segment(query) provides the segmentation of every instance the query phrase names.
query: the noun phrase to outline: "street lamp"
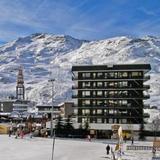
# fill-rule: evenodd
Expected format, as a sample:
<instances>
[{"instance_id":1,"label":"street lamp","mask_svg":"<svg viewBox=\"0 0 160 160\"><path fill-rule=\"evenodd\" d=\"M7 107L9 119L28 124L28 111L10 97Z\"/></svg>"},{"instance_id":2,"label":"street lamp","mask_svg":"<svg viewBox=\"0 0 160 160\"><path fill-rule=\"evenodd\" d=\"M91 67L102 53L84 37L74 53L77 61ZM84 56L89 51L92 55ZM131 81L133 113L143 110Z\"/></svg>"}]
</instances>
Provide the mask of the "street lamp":
<instances>
[{"instance_id":1,"label":"street lamp","mask_svg":"<svg viewBox=\"0 0 160 160\"><path fill-rule=\"evenodd\" d=\"M52 139L53 137L53 116L54 108L53 104L54 94L54 83L55 79L51 79L47 81L50 82L52 85L52 103L51 116L51 125L50 123L51 127L50 125L51 130L51 134L50 135Z\"/></svg>"}]
</instances>

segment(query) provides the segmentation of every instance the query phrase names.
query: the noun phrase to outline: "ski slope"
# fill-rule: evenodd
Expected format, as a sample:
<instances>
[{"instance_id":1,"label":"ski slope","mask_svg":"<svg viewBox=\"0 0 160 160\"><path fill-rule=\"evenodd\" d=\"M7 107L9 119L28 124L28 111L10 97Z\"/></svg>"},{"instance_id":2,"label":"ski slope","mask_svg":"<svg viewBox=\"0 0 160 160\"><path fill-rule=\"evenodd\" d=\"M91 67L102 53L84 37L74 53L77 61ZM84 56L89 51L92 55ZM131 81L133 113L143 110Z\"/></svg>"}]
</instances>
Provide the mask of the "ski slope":
<instances>
[{"instance_id":1,"label":"ski slope","mask_svg":"<svg viewBox=\"0 0 160 160\"><path fill-rule=\"evenodd\" d=\"M28 137L23 138L25 139L16 139L13 137L9 137L6 135L0 135L0 159L3 160L51 160L51 158L52 140L48 138L35 138L31 139ZM110 144L111 148L115 146L111 140L96 140L89 142L85 139L82 140L78 139L56 139L54 156L54 160L102 160L111 159L111 155L107 156L106 154L106 150L105 149L107 144ZM124 146L124 151L123 160L151 160L152 155L151 151L126 151L125 149L125 145L130 145L131 141L128 141ZM133 144L136 145L145 145L152 146L152 142L141 142L137 141Z\"/></svg>"}]
</instances>

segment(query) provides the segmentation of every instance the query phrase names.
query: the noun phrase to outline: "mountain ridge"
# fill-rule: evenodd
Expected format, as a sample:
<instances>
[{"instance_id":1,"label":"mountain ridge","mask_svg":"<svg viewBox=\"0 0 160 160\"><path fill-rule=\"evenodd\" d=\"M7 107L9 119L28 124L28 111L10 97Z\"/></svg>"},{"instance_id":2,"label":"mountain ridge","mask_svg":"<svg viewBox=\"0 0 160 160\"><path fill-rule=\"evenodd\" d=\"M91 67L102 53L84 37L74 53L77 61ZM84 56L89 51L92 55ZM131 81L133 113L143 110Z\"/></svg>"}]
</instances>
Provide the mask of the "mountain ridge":
<instances>
[{"instance_id":1,"label":"mountain ridge","mask_svg":"<svg viewBox=\"0 0 160 160\"><path fill-rule=\"evenodd\" d=\"M140 38L134 38L125 36L93 41L79 40L67 35L57 35L51 34L38 33L23 37L8 43L0 46L0 84L2 87L0 97L4 97L10 94L15 95L16 77L19 65L20 66L21 64L24 68L24 75L26 90L26 97L29 99L34 100L41 104L44 103L51 103L51 87L47 80L53 77L56 79L55 84L55 99L60 102L70 100L72 94L71 87L73 83L71 77L71 69L72 65L81 65L112 64L124 64L147 63L151 64L152 69L150 73L151 75L151 80L146 83L151 84L151 89L149 92L151 95L151 99L147 102L153 105L160 106L160 81L160 38L156 37L147 36Z\"/></svg>"}]
</instances>

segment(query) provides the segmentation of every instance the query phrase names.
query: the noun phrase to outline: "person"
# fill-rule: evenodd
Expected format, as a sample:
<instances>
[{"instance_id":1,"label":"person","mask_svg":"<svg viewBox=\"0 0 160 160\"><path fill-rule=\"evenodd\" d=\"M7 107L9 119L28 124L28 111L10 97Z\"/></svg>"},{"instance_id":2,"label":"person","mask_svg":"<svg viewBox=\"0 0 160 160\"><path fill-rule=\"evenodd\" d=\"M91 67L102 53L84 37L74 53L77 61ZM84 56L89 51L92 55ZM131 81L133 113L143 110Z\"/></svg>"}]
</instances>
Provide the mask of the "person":
<instances>
[{"instance_id":1,"label":"person","mask_svg":"<svg viewBox=\"0 0 160 160\"><path fill-rule=\"evenodd\" d=\"M13 131L13 127L11 125L9 128L9 137L11 137Z\"/></svg>"},{"instance_id":2,"label":"person","mask_svg":"<svg viewBox=\"0 0 160 160\"><path fill-rule=\"evenodd\" d=\"M87 137L90 142L91 140L91 136L89 134Z\"/></svg>"},{"instance_id":3,"label":"person","mask_svg":"<svg viewBox=\"0 0 160 160\"><path fill-rule=\"evenodd\" d=\"M154 157L156 153L156 147L153 147L152 151L153 155Z\"/></svg>"},{"instance_id":4,"label":"person","mask_svg":"<svg viewBox=\"0 0 160 160\"><path fill-rule=\"evenodd\" d=\"M22 140L24 136L24 128L22 127L20 131L20 136Z\"/></svg>"},{"instance_id":5,"label":"person","mask_svg":"<svg viewBox=\"0 0 160 160\"><path fill-rule=\"evenodd\" d=\"M131 137L131 142L132 146L134 143L134 139L135 138Z\"/></svg>"},{"instance_id":6,"label":"person","mask_svg":"<svg viewBox=\"0 0 160 160\"><path fill-rule=\"evenodd\" d=\"M107 155L109 155L110 150L110 146L108 144L106 147Z\"/></svg>"},{"instance_id":7,"label":"person","mask_svg":"<svg viewBox=\"0 0 160 160\"><path fill-rule=\"evenodd\" d=\"M125 144L127 140L127 136L125 134L124 139Z\"/></svg>"}]
</instances>

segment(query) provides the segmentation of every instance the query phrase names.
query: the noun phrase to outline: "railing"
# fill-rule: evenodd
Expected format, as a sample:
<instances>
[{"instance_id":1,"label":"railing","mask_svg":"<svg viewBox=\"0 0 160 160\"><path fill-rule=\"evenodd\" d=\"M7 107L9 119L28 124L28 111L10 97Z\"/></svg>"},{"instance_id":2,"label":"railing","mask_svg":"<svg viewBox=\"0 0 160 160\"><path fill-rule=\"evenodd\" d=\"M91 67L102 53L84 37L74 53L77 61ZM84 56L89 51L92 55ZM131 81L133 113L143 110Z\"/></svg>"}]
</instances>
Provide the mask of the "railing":
<instances>
[{"instance_id":1,"label":"railing","mask_svg":"<svg viewBox=\"0 0 160 160\"><path fill-rule=\"evenodd\" d=\"M153 148L153 146L137 146L133 145L131 146L127 146L127 148L125 149L130 150L152 150Z\"/></svg>"},{"instance_id":2,"label":"railing","mask_svg":"<svg viewBox=\"0 0 160 160\"><path fill-rule=\"evenodd\" d=\"M145 99L149 99L150 97L150 95L143 95L144 100Z\"/></svg>"},{"instance_id":3,"label":"railing","mask_svg":"<svg viewBox=\"0 0 160 160\"><path fill-rule=\"evenodd\" d=\"M150 85L143 85L143 88L148 89L150 89Z\"/></svg>"},{"instance_id":4,"label":"railing","mask_svg":"<svg viewBox=\"0 0 160 160\"><path fill-rule=\"evenodd\" d=\"M145 75L144 78L145 80L149 80L150 79L150 75Z\"/></svg>"}]
</instances>

